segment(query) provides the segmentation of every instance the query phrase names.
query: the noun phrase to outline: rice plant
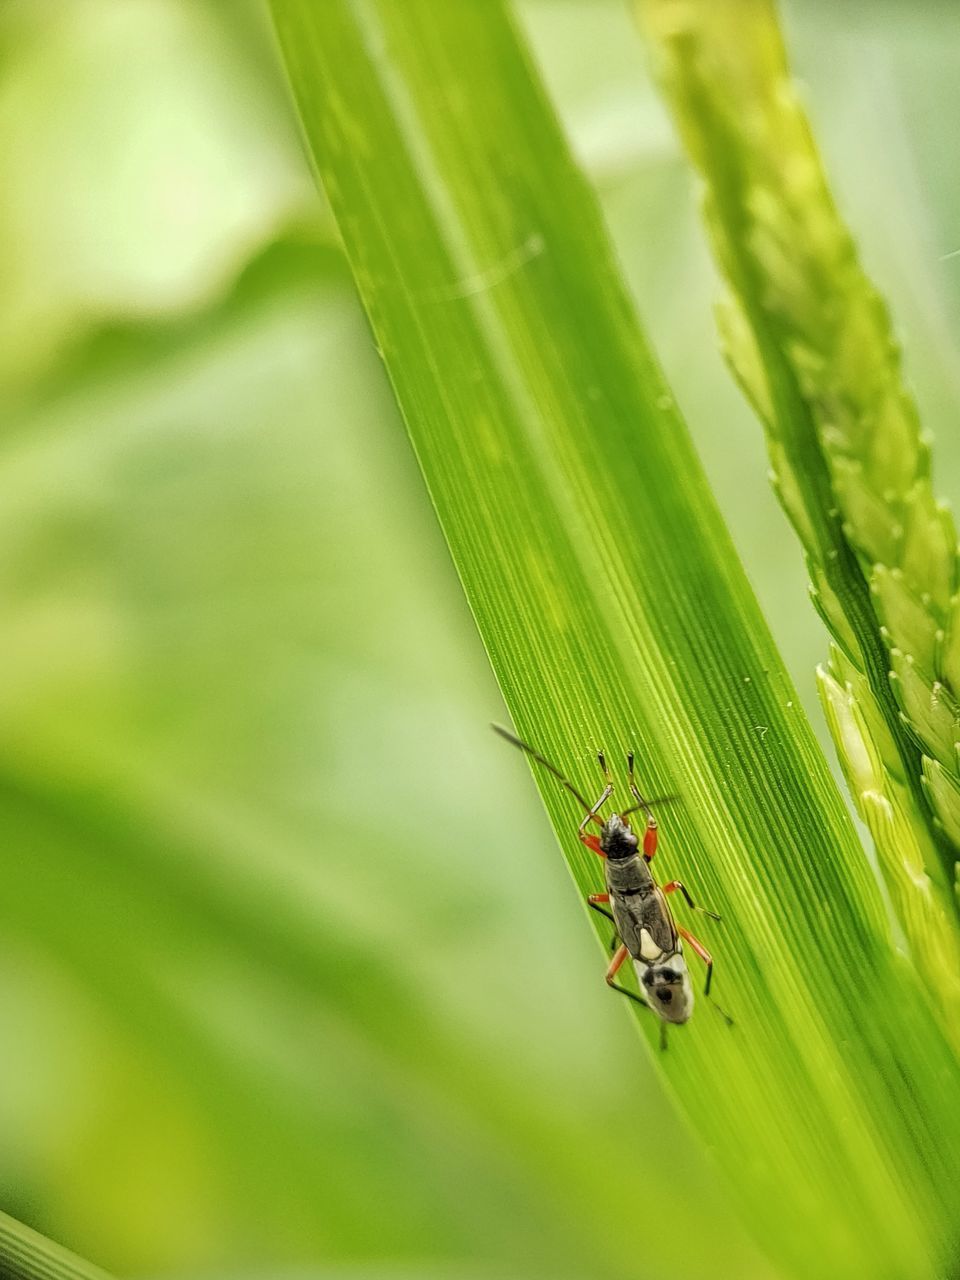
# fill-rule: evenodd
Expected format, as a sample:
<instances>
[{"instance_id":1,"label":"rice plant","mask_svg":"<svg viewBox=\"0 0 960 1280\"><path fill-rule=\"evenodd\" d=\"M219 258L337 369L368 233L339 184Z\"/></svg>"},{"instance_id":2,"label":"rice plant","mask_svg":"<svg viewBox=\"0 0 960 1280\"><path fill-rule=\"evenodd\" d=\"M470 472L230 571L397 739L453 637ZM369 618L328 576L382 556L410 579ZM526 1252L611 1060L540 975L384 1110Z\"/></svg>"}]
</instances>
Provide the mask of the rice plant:
<instances>
[{"instance_id":1,"label":"rice plant","mask_svg":"<svg viewBox=\"0 0 960 1280\"><path fill-rule=\"evenodd\" d=\"M885 313L859 275L822 184L805 126L777 60L778 38L768 7L652 6L680 119L708 176L711 220L739 306L726 326L736 370L768 423L780 492L810 557L817 595L839 645L823 688L913 951L899 950L871 871L781 665L703 479L680 417L627 300L592 193L577 171L517 30L501 6L362 5L274 0L273 9L304 129L436 510L516 727L587 789L592 748L634 745L651 789L683 797L669 825L675 864L725 921L710 933L734 1032L704 1009L681 1049L657 1060L690 1122L723 1169L759 1239L788 1275L945 1276L956 1252L956 932L940 831L922 816L921 753L893 703L883 635L863 567L883 550L888 574L873 579L892 651L910 645L908 601L934 620L913 622L933 652L953 595L953 528L925 487L925 460L887 335ZM946 691L922 695L905 653L900 702L920 724L928 770L953 750ZM571 837L575 816L551 777L537 778L580 891L596 888L596 871ZM905 466L872 427L877 415L906 450ZM810 244L792 242L809 218ZM756 45L769 63L750 64Z\"/></svg>"},{"instance_id":2,"label":"rice plant","mask_svg":"<svg viewBox=\"0 0 960 1280\"><path fill-rule=\"evenodd\" d=\"M942 430L934 482L928 425L955 417L955 182L942 120L956 116L960 20L936 3L789 7L785 41L767 0L244 0L237 4L10 1L2 10L0 313L0 872L0 1274L23 1280L104 1280L108 1274L209 1280L597 1278L955 1280L960 1264L956 705L959 663L955 526L938 499L960 472L960 447ZM712 1002L689 946L695 1014L660 1046L660 1022L604 985L614 931L583 899L603 889L603 864L577 837L581 802L489 730L506 720L592 801L613 777L607 813L632 803L629 751L643 792L659 798L658 881L678 880L720 920L675 909L715 956ZM868 838L861 839L820 744L831 737Z\"/></svg>"}]
</instances>

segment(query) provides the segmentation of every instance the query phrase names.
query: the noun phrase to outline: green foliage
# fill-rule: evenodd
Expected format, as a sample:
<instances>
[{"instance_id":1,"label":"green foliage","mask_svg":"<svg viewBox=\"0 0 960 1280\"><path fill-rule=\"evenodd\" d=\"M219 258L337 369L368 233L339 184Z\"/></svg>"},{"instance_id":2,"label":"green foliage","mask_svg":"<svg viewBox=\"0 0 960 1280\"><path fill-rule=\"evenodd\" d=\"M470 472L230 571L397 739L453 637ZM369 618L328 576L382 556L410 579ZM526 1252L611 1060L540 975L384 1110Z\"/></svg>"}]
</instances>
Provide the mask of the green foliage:
<instances>
[{"instance_id":1,"label":"green foliage","mask_svg":"<svg viewBox=\"0 0 960 1280\"><path fill-rule=\"evenodd\" d=\"M837 641L819 681L826 714L857 808L874 838L887 887L925 984L941 1004L947 1033L960 1045L960 946L953 882L958 721L951 657L956 577L956 536L949 513L932 498L928 446L904 380L887 309L866 277L828 190L808 124L788 72L772 2L646 0L642 5L663 59L664 77L685 142L706 181L706 221L733 295L722 314L727 354L765 426L777 492L807 551L817 607ZM923 785L937 819L932 823Z\"/></svg>"},{"instance_id":2,"label":"green foliage","mask_svg":"<svg viewBox=\"0 0 960 1280\"><path fill-rule=\"evenodd\" d=\"M0 1212L0 1271L7 1280L109 1280L107 1273L72 1254L6 1215Z\"/></svg>"},{"instance_id":3,"label":"green foliage","mask_svg":"<svg viewBox=\"0 0 960 1280\"><path fill-rule=\"evenodd\" d=\"M273 10L304 126L430 491L507 703L521 732L589 787L591 747L636 746L648 787L684 797L665 830L675 869L726 919L709 937L723 961L718 986L739 1022L731 1033L707 1006L659 1064L705 1145L710 1146L766 1247L796 1276L822 1269L851 1278L938 1275L955 1246L958 1114L942 1105L942 1087L958 1069L914 974L896 957L872 878L711 501L678 414L636 328L588 188L570 160L529 61L501 7L274 0ZM542 775L538 780L581 892L597 886L597 867L571 837L575 816L566 796Z\"/></svg>"},{"instance_id":4,"label":"green foliage","mask_svg":"<svg viewBox=\"0 0 960 1280\"><path fill-rule=\"evenodd\" d=\"M109 1280L107 1273L62 1248L4 1214L0 1212L0 1271L7 1280Z\"/></svg>"},{"instance_id":5,"label":"green foliage","mask_svg":"<svg viewBox=\"0 0 960 1280\"><path fill-rule=\"evenodd\" d=\"M27 315L28 289L1 293L6 390L2 399L0 851L1 1205L119 1275L398 1275L637 1275L634 1229L607 1236L611 1133L668 1151L688 1194L675 1210L691 1276L770 1274L734 1223L715 1176L666 1107L653 1071L636 1069L634 1034L607 993L523 773L485 726L500 703L428 509L345 264L314 193L271 44L251 6L169 0L119 7L111 0L40 7L28 2L3 8L19 29L6 51L4 154L24 212L0 242L4 271L44 266L45 324ZM653 1273L669 1268L673 1242L663 1235L644 1250ZM72 162L93 206L60 195Z\"/></svg>"},{"instance_id":6,"label":"green foliage","mask_svg":"<svg viewBox=\"0 0 960 1280\"><path fill-rule=\"evenodd\" d=\"M66 6L11 0L2 7L0 351L0 670L0 1037L0 1205L117 1275L475 1280L522 1276L768 1280L781 1273L750 1244L702 1139L669 1106L670 1079L714 1015L703 1006L663 1061L639 1051L633 1024L600 979L604 964L521 761L485 727L505 715L402 432L327 211L317 202L265 12L255 0L73 0ZM710 305L716 289L684 165L621 0L519 0L518 13L575 149L598 192L622 262L801 697L814 713L820 622L802 603L803 571L766 483L754 422L717 354ZM938 427L940 482L957 491L960 435L954 431L959 268L954 227L960 180L939 122L960 113L960 17L933 0L901 5L793 5L790 39L844 205L906 331L925 422ZM718 959L717 994L738 1013L738 1045L778 1010L751 974L731 973L731 946L758 888L750 874L731 883L729 919L707 930ZM815 1180L800 1189L809 1212L807 1272L822 1274L841 1178ZM716 886L697 882L715 852L678 846L682 806L665 811L661 875L682 875L707 903ZM771 1156L761 1221L797 1190L797 1163ZM556 748L584 785L596 783L591 726ZM824 1104L807 1116L830 1143L839 1106L827 1060ZM716 1098L724 1084L703 1058L697 1087ZM838 1194L852 1216L862 1195L856 1173ZM651 1202L648 1157L670 1166ZM794 990L775 953L775 990ZM575 805L561 815L569 843ZM949 1077L935 1085L947 1111Z\"/></svg>"}]
</instances>

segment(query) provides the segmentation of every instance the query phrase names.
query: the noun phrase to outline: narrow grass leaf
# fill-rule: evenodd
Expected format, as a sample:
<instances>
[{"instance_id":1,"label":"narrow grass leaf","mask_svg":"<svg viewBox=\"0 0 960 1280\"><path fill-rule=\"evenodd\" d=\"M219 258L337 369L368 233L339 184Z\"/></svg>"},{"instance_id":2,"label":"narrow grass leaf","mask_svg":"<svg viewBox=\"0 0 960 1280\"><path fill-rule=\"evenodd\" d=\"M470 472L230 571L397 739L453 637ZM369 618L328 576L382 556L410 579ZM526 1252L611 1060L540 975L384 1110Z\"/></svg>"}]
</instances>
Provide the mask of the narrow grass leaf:
<instances>
[{"instance_id":1,"label":"narrow grass leaf","mask_svg":"<svg viewBox=\"0 0 960 1280\"><path fill-rule=\"evenodd\" d=\"M0 1213L0 1273L8 1280L111 1280L106 1272L72 1253L4 1213Z\"/></svg>"},{"instance_id":2,"label":"narrow grass leaf","mask_svg":"<svg viewBox=\"0 0 960 1280\"><path fill-rule=\"evenodd\" d=\"M753 1229L790 1275L937 1276L956 1245L958 1109L943 1107L958 1066L914 975L892 950L879 891L733 551L671 397L638 329L591 193L571 159L526 52L503 6L381 0L273 0L273 14L308 142L337 219L356 280L477 623L516 725L586 792L600 791L595 749L606 747L623 793L623 750L635 748L648 791L681 797L663 818L662 876L681 874L694 897L724 915L704 933L719 962L715 990L737 1021L732 1031L706 1002L658 1062L691 1123L723 1167ZM576 840L577 805L543 772L536 776L580 892L600 888L600 865ZM634 1195L671 1162L669 1152L647 1152L623 1176ZM637 1218L612 1213L608 1229L637 1246ZM638 1011L644 1034L655 1045L658 1030Z\"/></svg>"}]
</instances>

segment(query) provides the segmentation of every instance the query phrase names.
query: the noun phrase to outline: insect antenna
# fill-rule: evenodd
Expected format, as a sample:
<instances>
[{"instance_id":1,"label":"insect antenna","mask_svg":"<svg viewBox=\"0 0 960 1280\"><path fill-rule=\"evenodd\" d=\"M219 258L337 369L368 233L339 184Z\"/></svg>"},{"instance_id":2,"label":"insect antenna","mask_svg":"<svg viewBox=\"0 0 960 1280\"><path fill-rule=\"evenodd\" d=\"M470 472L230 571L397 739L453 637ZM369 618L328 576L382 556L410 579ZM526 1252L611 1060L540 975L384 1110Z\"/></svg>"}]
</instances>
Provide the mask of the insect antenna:
<instances>
[{"instance_id":1,"label":"insect antenna","mask_svg":"<svg viewBox=\"0 0 960 1280\"><path fill-rule=\"evenodd\" d=\"M561 772L561 771L534 748L503 727L493 723L491 726L497 734L529 755L555 777L568 792L573 795L586 812L588 819L592 818L599 822L595 812L599 804L591 806L585 798Z\"/></svg>"}]
</instances>

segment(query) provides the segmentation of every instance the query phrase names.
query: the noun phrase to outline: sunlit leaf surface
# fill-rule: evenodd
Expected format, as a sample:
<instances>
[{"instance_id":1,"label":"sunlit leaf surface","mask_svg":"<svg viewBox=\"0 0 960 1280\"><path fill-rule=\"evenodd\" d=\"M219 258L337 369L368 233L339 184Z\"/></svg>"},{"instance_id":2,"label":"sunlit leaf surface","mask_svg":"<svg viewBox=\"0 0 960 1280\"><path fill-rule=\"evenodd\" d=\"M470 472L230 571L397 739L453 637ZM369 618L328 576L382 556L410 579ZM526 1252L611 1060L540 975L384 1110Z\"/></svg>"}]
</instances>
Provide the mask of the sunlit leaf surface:
<instances>
[{"instance_id":1,"label":"sunlit leaf surface","mask_svg":"<svg viewBox=\"0 0 960 1280\"><path fill-rule=\"evenodd\" d=\"M317 209L258 6L179 0L76 0L68 6L4 6L2 275L3 409L0 680L4 895L0 896L0 1205L118 1274L445 1280L583 1275L768 1277L688 1136L678 1127L614 997L518 762L485 729L499 703L436 533L323 212ZM803 573L766 488L760 441L714 351L710 272L686 178L623 4L533 0L520 13L576 147L599 185L621 258L806 704L822 640L802 601ZM939 7L869 7L802 7L789 29L832 171L906 329L927 421L952 423L957 385L956 284L955 166L937 121L956 111L954 20ZM670 1162L669 1217L629 1191L639 1158L654 1149ZM939 443L956 495L960 437L950 428Z\"/></svg>"}]
</instances>

